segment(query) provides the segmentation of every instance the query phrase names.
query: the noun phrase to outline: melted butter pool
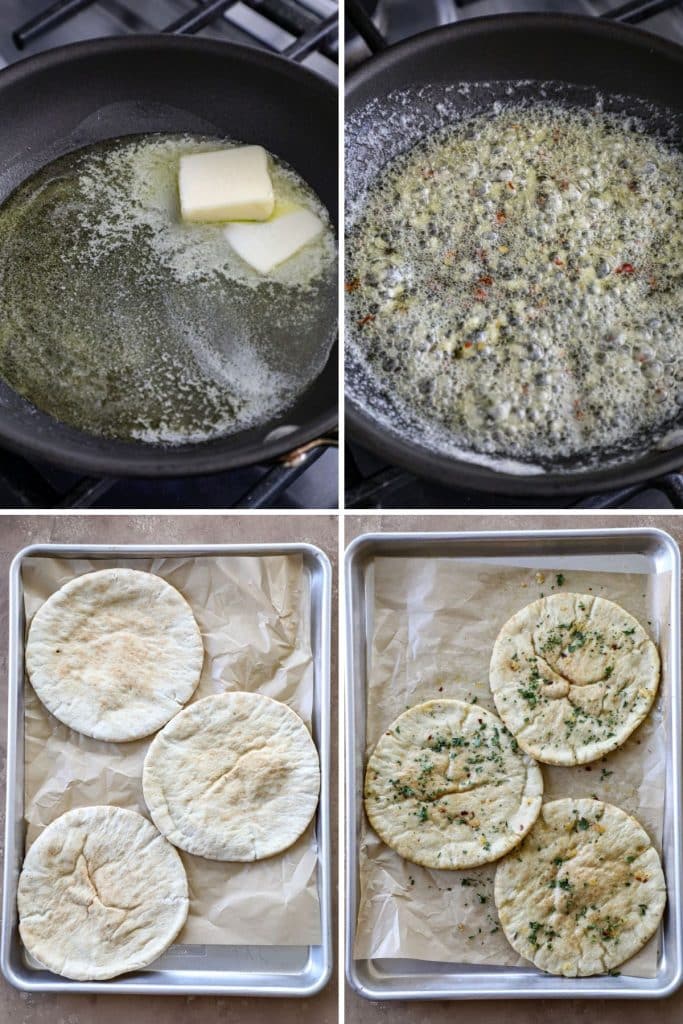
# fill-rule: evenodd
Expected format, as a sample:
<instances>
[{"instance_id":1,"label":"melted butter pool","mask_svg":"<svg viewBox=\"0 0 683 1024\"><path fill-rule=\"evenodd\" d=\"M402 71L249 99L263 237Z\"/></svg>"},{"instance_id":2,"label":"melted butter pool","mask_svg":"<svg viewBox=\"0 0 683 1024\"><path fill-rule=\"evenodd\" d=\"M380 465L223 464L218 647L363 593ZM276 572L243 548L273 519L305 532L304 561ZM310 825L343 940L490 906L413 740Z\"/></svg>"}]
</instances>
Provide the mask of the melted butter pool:
<instances>
[{"instance_id":1,"label":"melted butter pool","mask_svg":"<svg viewBox=\"0 0 683 1024\"><path fill-rule=\"evenodd\" d=\"M113 140L61 157L22 184L0 208L0 375L15 390L53 417L97 435L169 443L206 440L263 423L285 411L322 371L334 339L336 302L336 245L328 214L315 194L293 170L271 156L271 173L277 199L309 207L326 225L322 236L264 278L235 256L218 225L183 225L178 214L177 177L179 155L238 144L223 139L157 135Z\"/></svg>"},{"instance_id":2,"label":"melted butter pool","mask_svg":"<svg viewBox=\"0 0 683 1024\"><path fill-rule=\"evenodd\" d=\"M528 105L511 103L438 130L386 165L347 231L347 338L355 354L399 412L407 409L424 442L441 448L456 444L484 455L550 468L572 458L631 449L662 436L679 415L683 400L683 350L679 341L683 310L683 155L646 133L635 120L536 101Z\"/></svg>"}]
</instances>

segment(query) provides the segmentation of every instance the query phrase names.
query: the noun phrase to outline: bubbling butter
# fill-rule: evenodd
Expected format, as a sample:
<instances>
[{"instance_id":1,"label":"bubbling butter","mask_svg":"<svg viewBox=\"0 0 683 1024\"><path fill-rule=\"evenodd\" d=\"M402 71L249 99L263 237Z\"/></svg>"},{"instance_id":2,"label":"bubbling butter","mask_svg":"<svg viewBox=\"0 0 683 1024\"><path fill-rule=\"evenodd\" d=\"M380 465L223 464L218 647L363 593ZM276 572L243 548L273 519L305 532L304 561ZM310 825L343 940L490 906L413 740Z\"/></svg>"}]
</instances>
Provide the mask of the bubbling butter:
<instances>
[{"instance_id":1,"label":"bubbling butter","mask_svg":"<svg viewBox=\"0 0 683 1024\"><path fill-rule=\"evenodd\" d=\"M683 353L679 338L683 309L680 268L683 239L683 155L668 144L648 135L635 120L538 101L526 105L512 102L440 129L391 161L369 189L363 208L347 230L347 340L379 387L437 435L484 455L546 466L599 451L612 454L663 434L679 415L683 400Z\"/></svg>"}]
</instances>

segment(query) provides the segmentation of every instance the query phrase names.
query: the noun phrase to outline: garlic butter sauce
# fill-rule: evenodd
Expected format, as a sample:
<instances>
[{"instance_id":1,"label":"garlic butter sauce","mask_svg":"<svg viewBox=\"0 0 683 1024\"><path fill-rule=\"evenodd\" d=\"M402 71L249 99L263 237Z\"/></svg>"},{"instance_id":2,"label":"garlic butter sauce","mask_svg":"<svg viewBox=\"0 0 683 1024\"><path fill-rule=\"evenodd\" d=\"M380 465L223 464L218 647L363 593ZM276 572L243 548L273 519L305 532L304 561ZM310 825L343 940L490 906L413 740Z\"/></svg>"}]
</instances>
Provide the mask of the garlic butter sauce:
<instances>
[{"instance_id":1,"label":"garlic butter sauce","mask_svg":"<svg viewBox=\"0 0 683 1024\"><path fill-rule=\"evenodd\" d=\"M683 406L683 352L680 335L683 307L683 156L667 143L645 133L636 119L541 101L529 104L510 103L439 129L392 159L369 187L364 207L348 229L346 279L347 337L375 380L430 430L485 455L548 467L587 453L625 448L665 433Z\"/></svg>"}]
</instances>

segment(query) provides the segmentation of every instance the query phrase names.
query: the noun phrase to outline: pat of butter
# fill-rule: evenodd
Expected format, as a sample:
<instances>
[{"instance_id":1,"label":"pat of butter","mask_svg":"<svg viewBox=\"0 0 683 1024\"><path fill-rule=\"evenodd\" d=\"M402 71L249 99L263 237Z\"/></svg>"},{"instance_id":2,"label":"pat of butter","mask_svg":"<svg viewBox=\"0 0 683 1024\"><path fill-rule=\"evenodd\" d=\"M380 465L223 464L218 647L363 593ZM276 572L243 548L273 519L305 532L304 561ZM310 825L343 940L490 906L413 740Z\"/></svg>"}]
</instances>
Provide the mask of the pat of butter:
<instances>
[{"instance_id":1,"label":"pat of butter","mask_svg":"<svg viewBox=\"0 0 683 1024\"><path fill-rule=\"evenodd\" d=\"M322 233L324 224L315 214L306 209L299 208L275 217L266 222L256 224L236 223L228 225L224 228L225 236L236 253L253 268L262 274L266 274L292 256Z\"/></svg>"},{"instance_id":2,"label":"pat of butter","mask_svg":"<svg viewBox=\"0 0 683 1024\"><path fill-rule=\"evenodd\" d=\"M265 221L273 212L275 203L273 188L268 169L267 152L261 146L245 146L181 156L179 170L179 191L182 220L194 222L237 220Z\"/></svg>"}]
</instances>

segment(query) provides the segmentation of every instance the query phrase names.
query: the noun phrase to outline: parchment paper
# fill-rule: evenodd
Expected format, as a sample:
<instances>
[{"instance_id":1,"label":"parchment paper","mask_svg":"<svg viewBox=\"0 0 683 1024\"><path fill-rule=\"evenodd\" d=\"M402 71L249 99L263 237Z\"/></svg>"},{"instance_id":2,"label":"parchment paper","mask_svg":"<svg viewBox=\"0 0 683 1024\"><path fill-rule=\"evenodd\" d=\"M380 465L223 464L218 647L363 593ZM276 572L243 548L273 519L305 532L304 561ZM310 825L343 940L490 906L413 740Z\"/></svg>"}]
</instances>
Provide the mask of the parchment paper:
<instances>
[{"instance_id":1,"label":"parchment paper","mask_svg":"<svg viewBox=\"0 0 683 1024\"><path fill-rule=\"evenodd\" d=\"M258 692L288 703L310 727L314 681L310 633L310 591L301 556L293 556L96 560L27 559L22 570L27 623L46 598L72 577L97 569L122 566L155 572L177 588L189 602L200 627L205 649L205 660L199 685L191 702L214 693L242 689ZM187 924L175 942L182 944L245 945L304 945L321 943L320 916L316 877L318 852L313 824L295 845L281 855L255 863L239 864L212 861L179 851L187 872L191 899ZM53 819L73 807L106 803L137 810L148 817L141 785L142 765L152 737L127 743L111 743L90 739L61 724L45 709L26 680L25 685L25 812L28 846Z\"/></svg>"},{"instance_id":2,"label":"parchment paper","mask_svg":"<svg viewBox=\"0 0 683 1024\"><path fill-rule=\"evenodd\" d=\"M496 636L505 621L521 607L541 596L560 591L592 593L617 602L639 619L659 646L664 670L655 707L623 747L591 765L564 768L542 765L545 801L562 796L597 796L635 814L661 850L667 727L662 711L662 695L667 692L666 659L669 575L530 568L443 558L377 557L367 570L368 637L366 759L384 730L407 707L438 696L478 702L496 713L488 683L489 659ZM493 897L494 865L466 871L427 870L404 860L381 842L363 815L359 854L360 900L354 951L355 959L385 957L506 966L527 964L508 943L499 924ZM651 978L656 974L657 936L622 968L620 973Z\"/></svg>"}]
</instances>

